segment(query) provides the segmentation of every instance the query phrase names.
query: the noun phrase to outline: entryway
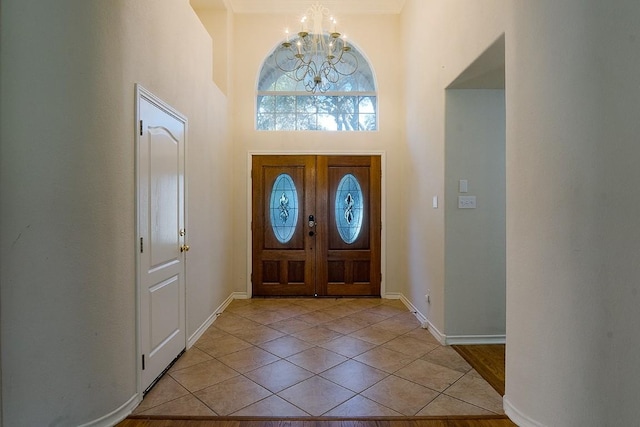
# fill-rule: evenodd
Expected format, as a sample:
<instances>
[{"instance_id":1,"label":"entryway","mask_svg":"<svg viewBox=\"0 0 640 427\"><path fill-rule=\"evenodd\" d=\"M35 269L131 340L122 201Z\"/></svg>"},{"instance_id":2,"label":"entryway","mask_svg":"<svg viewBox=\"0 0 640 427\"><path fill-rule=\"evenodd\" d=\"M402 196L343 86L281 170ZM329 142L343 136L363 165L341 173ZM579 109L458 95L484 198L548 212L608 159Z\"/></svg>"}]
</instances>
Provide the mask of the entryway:
<instances>
[{"instance_id":1,"label":"entryway","mask_svg":"<svg viewBox=\"0 0 640 427\"><path fill-rule=\"evenodd\" d=\"M287 155L281 156L261 155L252 157L252 295L257 296L380 296L381 272L381 156L365 156Z\"/></svg>"}]
</instances>

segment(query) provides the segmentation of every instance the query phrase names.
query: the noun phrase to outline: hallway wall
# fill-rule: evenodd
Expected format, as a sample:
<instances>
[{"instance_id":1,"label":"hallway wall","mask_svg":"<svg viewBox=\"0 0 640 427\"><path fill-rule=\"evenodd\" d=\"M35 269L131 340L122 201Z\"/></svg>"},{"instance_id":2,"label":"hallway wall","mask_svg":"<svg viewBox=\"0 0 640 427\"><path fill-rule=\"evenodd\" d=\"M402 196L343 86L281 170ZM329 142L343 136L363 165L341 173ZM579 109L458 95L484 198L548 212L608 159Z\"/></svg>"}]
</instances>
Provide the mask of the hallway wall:
<instances>
[{"instance_id":1,"label":"hallway wall","mask_svg":"<svg viewBox=\"0 0 640 427\"><path fill-rule=\"evenodd\" d=\"M448 330L445 318L454 325L459 324L457 316L464 322L464 311L445 312L445 209L452 204L445 199L445 89L505 31L505 0L493 0L471 2L462 0L440 1L406 0L401 21L404 75L397 88L403 91L406 111L405 126L406 155L403 159L402 190L405 196L401 219L406 231L406 239L401 250L404 255L407 275L402 291L440 334L446 334ZM439 198L439 207L435 210L431 204L434 196ZM425 296L430 291L431 304L427 304ZM459 328L455 333L464 334Z\"/></svg>"},{"instance_id":2,"label":"hallway wall","mask_svg":"<svg viewBox=\"0 0 640 427\"><path fill-rule=\"evenodd\" d=\"M631 403L640 378L636 355L640 354L638 264L640 234L638 184L640 179L638 135L640 131L638 74L640 63L638 52L640 4L632 0L603 3L596 0L476 2L408 0L402 15L402 44L405 48L406 139L407 143L406 191L415 196L407 200L406 211L420 214L406 217L406 229L419 231L407 234L408 276L405 292L436 327L446 332L450 307L445 314L443 210L431 208L432 197L444 193L444 88L504 30L506 43L507 278L507 336L505 409L510 416L521 426L575 426L634 425L640 417L640 407ZM423 303L425 290L431 289L432 304Z\"/></svg>"},{"instance_id":3,"label":"hallway wall","mask_svg":"<svg viewBox=\"0 0 640 427\"><path fill-rule=\"evenodd\" d=\"M226 99L211 81L211 41L186 0L61 0L54 2L23 0L1 2L0 97L0 245L2 400L3 424L7 426L78 425L100 419L136 400L135 188L134 177L134 85L137 81L188 117L187 155L188 183L188 241L192 249L187 262L187 335L191 335L232 292L229 245L232 231L230 214L224 207L231 205L231 188L223 184L232 173Z\"/></svg>"},{"instance_id":4,"label":"hallway wall","mask_svg":"<svg viewBox=\"0 0 640 427\"><path fill-rule=\"evenodd\" d=\"M505 207L505 90L448 89L446 94L445 165L445 332L449 343L483 339L487 342L503 341L506 330ZM476 209L458 209L458 196L476 196ZM459 182L462 178L468 181L468 193L459 193Z\"/></svg>"},{"instance_id":5,"label":"hallway wall","mask_svg":"<svg viewBox=\"0 0 640 427\"><path fill-rule=\"evenodd\" d=\"M640 407L635 403L640 374L637 360L640 353L640 297L639 292L640 212L640 169L636 163L640 155L639 71L640 3L634 0L619 0L604 3L596 0L538 1L510 1L507 40L507 353L505 406L508 414L521 426L611 426L636 425L640 416Z\"/></svg>"}]
</instances>

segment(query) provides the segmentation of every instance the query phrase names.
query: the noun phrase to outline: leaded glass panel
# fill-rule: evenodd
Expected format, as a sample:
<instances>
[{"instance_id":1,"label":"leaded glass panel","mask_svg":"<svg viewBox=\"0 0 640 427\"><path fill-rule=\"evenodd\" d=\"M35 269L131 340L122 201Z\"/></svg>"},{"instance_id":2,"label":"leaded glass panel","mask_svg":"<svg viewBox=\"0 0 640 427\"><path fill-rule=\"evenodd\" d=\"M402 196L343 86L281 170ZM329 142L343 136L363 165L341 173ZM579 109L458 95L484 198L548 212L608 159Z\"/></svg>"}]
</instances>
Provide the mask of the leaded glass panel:
<instances>
[{"instance_id":1,"label":"leaded glass panel","mask_svg":"<svg viewBox=\"0 0 640 427\"><path fill-rule=\"evenodd\" d=\"M296 118L296 114L281 114L276 116L276 127L275 125L276 130L295 130Z\"/></svg>"},{"instance_id":2,"label":"leaded glass panel","mask_svg":"<svg viewBox=\"0 0 640 427\"><path fill-rule=\"evenodd\" d=\"M353 114L355 111L355 103L357 98L356 97L348 96L341 96L339 97L338 98L338 106L340 113L348 113Z\"/></svg>"},{"instance_id":3,"label":"leaded glass panel","mask_svg":"<svg viewBox=\"0 0 640 427\"><path fill-rule=\"evenodd\" d=\"M271 193L269 206L271 227L277 240L281 243L287 243L293 236L296 228L298 217L298 199L296 187L290 175L286 174L281 174L275 179Z\"/></svg>"},{"instance_id":4,"label":"leaded glass panel","mask_svg":"<svg viewBox=\"0 0 640 427\"><path fill-rule=\"evenodd\" d=\"M281 113L287 113L295 111L295 96L276 96L276 112Z\"/></svg>"},{"instance_id":5,"label":"leaded glass panel","mask_svg":"<svg viewBox=\"0 0 640 427\"><path fill-rule=\"evenodd\" d=\"M317 116L313 114L299 114L297 117L296 129L301 130L315 130L317 126L316 120Z\"/></svg>"},{"instance_id":6,"label":"leaded glass panel","mask_svg":"<svg viewBox=\"0 0 640 427\"><path fill-rule=\"evenodd\" d=\"M336 97L326 96L315 96L316 105L319 113L329 113L335 109Z\"/></svg>"},{"instance_id":7,"label":"leaded glass panel","mask_svg":"<svg viewBox=\"0 0 640 427\"><path fill-rule=\"evenodd\" d=\"M261 130L313 130L336 131L375 131L377 127L377 105L375 81L371 67L358 48L351 43L351 51L357 59L358 67L356 72L341 79L322 95L306 92L303 82L297 82L287 73L278 68L275 62L275 49L263 62L258 82L258 97L256 116L256 129ZM273 118L266 118L266 114L272 114Z\"/></svg>"},{"instance_id":8,"label":"leaded glass panel","mask_svg":"<svg viewBox=\"0 0 640 427\"><path fill-rule=\"evenodd\" d=\"M275 105L275 96L268 95L266 96L259 96L258 99L258 112L261 113L270 112L270 113L274 111Z\"/></svg>"},{"instance_id":9,"label":"leaded glass panel","mask_svg":"<svg viewBox=\"0 0 640 427\"><path fill-rule=\"evenodd\" d=\"M376 96L328 96L279 95L275 96L258 96L257 130L292 130L367 131L376 130L377 126L376 113Z\"/></svg>"},{"instance_id":10,"label":"leaded glass panel","mask_svg":"<svg viewBox=\"0 0 640 427\"><path fill-rule=\"evenodd\" d=\"M257 129L260 130L271 130L275 128L275 116L272 114L258 114L257 121Z\"/></svg>"},{"instance_id":11,"label":"leaded glass panel","mask_svg":"<svg viewBox=\"0 0 640 427\"><path fill-rule=\"evenodd\" d=\"M337 130L337 125L336 118L334 115L328 114L318 114L318 129L333 131L333 130Z\"/></svg>"},{"instance_id":12,"label":"leaded glass panel","mask_svg":"<svg viewBox=\"0 0 640 427\"><path fill-rule=\"evenodd\" d=\"M360 114L359 117L359 125L361 129L368 130L374 130L376 127L376 115L374 114Z\"/></svg>"},{"instance_id":13,"label":"leaded glass panel","mask_svg":"<svg viewBox=\"0 0 640 427\"><path fill-rule=\"evenodd\" d=\"M359 98L359 103L358 110L359 108L359 113L363 114L364 113L368 113L370 114L375 113L375 97L369 96L363 96Z\"/></svg>"},{"instance_id":14,"label":"leaded glass panel","mask_svg":"<svg viewBox=\"0 0 640 427\"><path fill-rule=\"evenodd\" d=\"M300 112L311 114L315 114L317 111L317 109L315 97L303 96L297 96L296 99L297 104L296 109L299 113Z\"/></svg>"},{"instance_id":15,"label":"leaded glass panel","mask_svg":"<svg viewBox=\"0 0 640 427\"><path fill-rule=\"evenodd\" d=\"M363 221L364 207L363 195L360 184L355 176L351 174L346 174L340 181L336 189L335 206L335 213L336 225L340 236L345 243L350 244L354 243L358 237L360 233Z\"/></svg>"}]
</instances>

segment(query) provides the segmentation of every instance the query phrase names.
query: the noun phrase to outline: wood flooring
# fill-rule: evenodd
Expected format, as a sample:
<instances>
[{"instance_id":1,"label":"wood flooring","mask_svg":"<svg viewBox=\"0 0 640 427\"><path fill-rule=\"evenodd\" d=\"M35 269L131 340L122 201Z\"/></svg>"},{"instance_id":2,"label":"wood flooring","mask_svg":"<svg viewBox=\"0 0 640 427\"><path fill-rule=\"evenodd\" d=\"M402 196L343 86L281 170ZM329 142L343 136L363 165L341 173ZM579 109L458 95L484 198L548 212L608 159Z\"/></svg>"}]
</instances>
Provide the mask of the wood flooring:
<instances>
[{"instance_id":1,"label":"wood flooring","mask_svg":"<svg viewBox=\"0 0 640 427\"><path fill-rule=\"evenodd\" d=\"M500 394L504 397L505 391L505 345L452 345L451 347L455 350Z\"/></svg>"},{"instance_id":2,"label":"wood flooring","mask_svg":"<svg viewBox=\"0 0 640 427\"><path fill-rule=\"evenodd\" d=\"M290 419L261 419L223 418L205 419L183 418L162 419L145 417L129 418L120 423L116 427L518 427L505 416L485 417L459 417L402 418L392 419L387 418L373 419L324 419L320 418Z\"/></svg>"}]
</instances>

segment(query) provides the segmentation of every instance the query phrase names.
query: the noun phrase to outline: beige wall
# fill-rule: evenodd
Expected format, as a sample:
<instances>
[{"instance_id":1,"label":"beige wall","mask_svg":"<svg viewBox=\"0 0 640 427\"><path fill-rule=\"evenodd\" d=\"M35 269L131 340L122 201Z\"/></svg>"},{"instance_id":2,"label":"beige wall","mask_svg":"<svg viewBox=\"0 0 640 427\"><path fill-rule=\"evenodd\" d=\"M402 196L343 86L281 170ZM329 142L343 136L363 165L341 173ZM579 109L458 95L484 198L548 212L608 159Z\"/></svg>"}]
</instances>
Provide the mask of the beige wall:
<instances>
[{"instance_id":1,"label":"beige wall","mask_svg":"<svg viewBox=\"0 0 640 427\"><path fill-rule=\"evenodd\" d=\"M3 424L9 426L78 425L103 418L102 425L113 424L108 415L141 397L136 395L135 187L134 174L134 83L140 83L185 115L189 121L187 144L188 196L188 241L191 247L187 264L187 335L191 335L232 292L229 245L233 232L227 207L232 205L231 188L222 184L232 173L226 99L211 81L211 41L186 1L164 0L61 0L54 3L28 0L2 2L1 26L0 175L0 255Z\"/></svg>"},{"instance_id":2,"label":"beige wall","mask_svg":"<svg viewBox=\"0 0 640 427\"><path fill-rule=\"evenodd\" d=\"M403 105L406 110L405 129L406 158L402 180L405 195L402 222L406 229L402 252L406 262L406 283L402 290L418 309L439 332L446 334L445 313L445 170L445 88L505 31L505 0L474 2L457 0L444 2L436 1L408 0L402 14L403 75L400 84L405 97ZM432 209L432 200L435 195L440 199L439 209ZM431 303L427 305L424 295L430 290Z\"/></svg>"},{"instance_id":3,"label":"beige wall","mask_svg":"<svg viewBox=\"0 0 640 427\"><path fill-rule=\"evenodd\" d=\"M445 199L443 206L445 213L445 332L448 343L485 342L503 342L506 330L505 209L505 90L449 89L446 94L445 171ZM475 209L458 209L458 196L476 196L477 205ZM459 182L462 178L468 181L468 193L459 193Z\"/></svg>"},{"instance_id":4,"label":"beige wall","mask_svg":"<svg viewBox=\"0 0 640 427\"><path fill-rule=\"evenodd\" d=\"M632 0L609 2L574 0L562 1L510 1L507 42L507 329L506 410L524 425L601 426L635 425L640 417L640 408L635 397L640 379L640 333L639 256L640 252L639 189L640 178L638 137L640 129L638 72L640 68L639 39L640 2Z\"/></svg>"},{"instance_id":5,"label":"beige wall","mask_svg":"<svg viewBox=\"0 0 640 427\"><path fill-rule=\"evenodd\" d=\"M355 44L368 59L377 78L379 102L379 130L375 132L344 133L306 132L259 132L255 130L256 85L262 62L284 37L283 31L289 18L292 26L295 18L282 15L261 15L241 14L235 16L234 23L232 81L233 93L232 120L234 152L234 194L235 220L234 271L237 275L234 282L237 291L246 291L248 282L247 265L251 258L248 253L249 221L250 208L247 203L249 188L248 154L252 152L335 153L386 152L386 168L383 172L383 179L387 182L386 204L386 262L387 268L385 276L387 292L400 292L404 283L402 221L402 172L404 159L401 129L402 120L401 93L402 69L397 65L399 38L399 20L397 15L380 15L360 17L346 16L340 18L341 27L346 29L350 41ZM388 54L393 54L396 60L389 60Z\"/></svg>"},{"instance_id":6,"label":"beige wall","mask_svg":"<svg viewBox=\"0 0 640 427\"><path fill-rule=\"evenodd\" d=\"M212 40L212 58L213 62L212 73L212 77L218 88L225 94L227 94L229 67L230 62L229 55L231 24L233 17L233 13L225 9L201 8L193 8L197 14L199 19L209 34Z\"/></svg>"}]
</instances>

